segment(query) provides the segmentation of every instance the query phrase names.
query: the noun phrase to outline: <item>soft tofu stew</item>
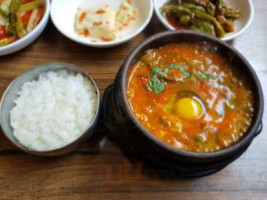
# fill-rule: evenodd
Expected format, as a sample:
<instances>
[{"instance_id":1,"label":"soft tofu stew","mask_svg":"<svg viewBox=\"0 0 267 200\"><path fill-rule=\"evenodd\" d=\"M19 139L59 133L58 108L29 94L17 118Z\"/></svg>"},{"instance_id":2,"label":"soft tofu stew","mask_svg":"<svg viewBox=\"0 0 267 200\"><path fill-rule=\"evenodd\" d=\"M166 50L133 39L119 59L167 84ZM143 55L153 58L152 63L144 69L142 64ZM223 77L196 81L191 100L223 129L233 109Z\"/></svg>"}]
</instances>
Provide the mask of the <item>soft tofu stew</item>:
<instances>
[{"instance_id":1,"label":"soft tofu stew","mask_svg":"<svg viewBox=\"0 0 267 200\"><path fill-rule=\"evenodd\" d=\"M253 94L240 74L222 57L219 54L214 47L206 43L199 44L169 44L156 49L151 49L147 51L136 64L132 66L128 76L127 93L129 103L135 116L145 128L160 140L176 148L189 151L198 152L211 152L220 150L228 147L234 144L241 139L247 130L252 120L253 114Z\"/></svg>"}]
</instances>

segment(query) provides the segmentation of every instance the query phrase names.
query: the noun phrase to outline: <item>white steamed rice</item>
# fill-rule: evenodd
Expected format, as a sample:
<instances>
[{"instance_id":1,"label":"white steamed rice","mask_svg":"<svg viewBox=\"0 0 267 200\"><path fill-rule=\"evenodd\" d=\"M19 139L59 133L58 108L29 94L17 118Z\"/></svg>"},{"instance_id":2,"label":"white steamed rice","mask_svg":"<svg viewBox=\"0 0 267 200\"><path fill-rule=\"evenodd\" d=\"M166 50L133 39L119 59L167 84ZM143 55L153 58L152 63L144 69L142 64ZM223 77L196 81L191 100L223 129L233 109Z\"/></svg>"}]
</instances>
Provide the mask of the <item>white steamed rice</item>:
<instances>
[{"instance_id":1,"label":"white steamed rice","mask_svg":"<svg viewBox=\"0 0 267 200\"><path fill-rule=\"evenodd\" d=\"M82 135L91 125L96 114L97 104L97 96L93 84L86 78L79 74L75 74L66 70L62 70L56 72L52 71L40 74L38 80L36 80L24 83L19 93L19 97L15 100L15 106L10 112L11 125L13 128L14 135L22 145L34 150L41 151L45 151L57 149L68 145Z\"/></svg>"}]
</instances>

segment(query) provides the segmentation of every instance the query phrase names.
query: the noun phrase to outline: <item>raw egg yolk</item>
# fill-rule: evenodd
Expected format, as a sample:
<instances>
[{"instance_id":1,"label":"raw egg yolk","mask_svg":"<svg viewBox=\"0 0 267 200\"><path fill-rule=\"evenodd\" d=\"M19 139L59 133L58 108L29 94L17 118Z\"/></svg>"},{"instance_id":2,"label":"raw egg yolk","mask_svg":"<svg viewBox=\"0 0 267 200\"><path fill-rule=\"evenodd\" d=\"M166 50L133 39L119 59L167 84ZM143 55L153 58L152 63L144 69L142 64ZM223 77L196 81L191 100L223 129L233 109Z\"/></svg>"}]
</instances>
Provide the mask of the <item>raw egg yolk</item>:
<instances>
[{"instance_id":1,"label":"raw egg yolk","mask_svg":"<svg viewBox=\"0 0 267 200\"><path fill-rule=\"evenodd\" d=\"M174 107L174 113L180 117L183 118L192 120L196 119L201 116L202 112L202 107L199 102L192 98L188 97L184 98L183 98L175 102Z\"/></svg>"}]
</instances>

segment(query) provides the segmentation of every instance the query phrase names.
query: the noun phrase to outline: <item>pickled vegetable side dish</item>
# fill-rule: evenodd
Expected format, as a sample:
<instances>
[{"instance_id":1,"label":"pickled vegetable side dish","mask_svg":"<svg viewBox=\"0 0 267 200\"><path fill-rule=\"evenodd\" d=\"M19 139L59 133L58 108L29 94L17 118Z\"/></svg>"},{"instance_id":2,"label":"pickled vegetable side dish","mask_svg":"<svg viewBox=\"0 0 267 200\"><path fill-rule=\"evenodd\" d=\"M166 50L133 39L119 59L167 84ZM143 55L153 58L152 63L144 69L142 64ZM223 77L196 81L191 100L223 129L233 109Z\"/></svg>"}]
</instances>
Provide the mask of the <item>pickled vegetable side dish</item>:
<instances>
[{"instance_id":1,"label":"pickled vegetable side dish","mask_svg":"<svg viewBox=\"0 0 267 200\"><path fill-rule=\"evenodd\" d=\"M162 11L165 15L170 25L177 29L190 29L195 31L208 33L208 34L222 38L227 34L235 31L234 22L235 20L239 19L241 14L239 9L235 9L231 8L222 0L170 0L162 7Z\"/></svg>"},{"instance_id":2,"label":"pickled vegetable side dish","mask_svg":"<svg viewBox=\"0 0 267 200\"><path fill-rule=\"evenodd\" d=\"M38 24L42 18L44 13L44 4L43 0L0 0L0 47L7 45L23 37L33 30Z\"/></svg>"},{"instance_id":3,"label":"pickled vegetable side dish","mask_svg":"<svg viewBox=\"0 0 267 200\"><path fill-rule=\"evenodd\" d=\"M216 48L206 43L198 44L169 44L156 49L149 49L136 64L131 69L128 75L127 94L128 100L135 116L145 128L160 140L176 148L189 151L198 152L211 152L220 150L228 147L234 144L241 139L247 130L252 120L254 109L253 94L243 77L234 70L234 66L232 66L222 57L217 52Z\"/></svg>"},{"instance_id":4,"label":"pickled vegetable side dish","mask_svg":"<svg viewBox=\"0 0 267 200\"><path fill-rule=\"evenodd\" d=\"M114 10L109 4L105 4L101 6L88 9L83 9L79 7L76 15L75 26L75 30L80 36L87 37L92 37L96 39L100 39L101 41L108 42L113 41L121 37L118 31L120 31L133 24L136 20L138 12L136 8L132 6L132 1L123 1L120 5L118 10Z\"/></svg>"}]
</instances>

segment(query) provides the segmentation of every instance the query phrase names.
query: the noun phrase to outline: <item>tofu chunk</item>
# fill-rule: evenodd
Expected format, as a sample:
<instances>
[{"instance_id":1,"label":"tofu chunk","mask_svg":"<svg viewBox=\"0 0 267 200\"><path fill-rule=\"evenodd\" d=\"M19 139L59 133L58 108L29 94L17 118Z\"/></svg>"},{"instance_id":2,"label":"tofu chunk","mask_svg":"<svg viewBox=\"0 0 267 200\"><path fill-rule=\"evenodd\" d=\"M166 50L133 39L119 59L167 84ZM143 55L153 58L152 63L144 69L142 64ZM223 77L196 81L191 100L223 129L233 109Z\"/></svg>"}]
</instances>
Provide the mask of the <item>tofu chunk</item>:
<instances>
[{"instance_id":1,"label":"tofu chunk","mask_svg":"<svg viewBox=\"0 0 267 200\"><path fill-rule=\"evenodd\" d=\"M132 23L136 18L137 14L137 9L131 6L127 1L123 1L121 5L120 6L119 10L117 11L116 18L116 26L117 30L121 30L125 27Z\"/></svg>"},{"instance_id":2,"label":"tofu chunk","mask_svg":"<svg viewBox=\"0 0 267 200\"><path fill-rule=\"evenodd\" d=\"M77 13L76 20L76 31L81 35L94 37L99 38L106 41L111 41L116 39L115 26L116 15L116 11L112 10L109 6L106 5L97 9L86 9L88 10L79 9Z\"/></svg>"},{"instance_id":3,"label":"tofu chunk","mask_svg":"<svg viewBox=\"0 0 267 200\"><path fill-rule=\"evenodd\" d=\"M123 29L135 20L137 13L137 9L131 6L129 2L123 1L120 6L118 10L111 9L109 5L104 5L96 9L95 8L85 9L79 8L76 16L75 29L78 34L87 37L93 37L101 39L103 41L113 41L119 37L118 32Z\"/></svg>"}]
</instances>

